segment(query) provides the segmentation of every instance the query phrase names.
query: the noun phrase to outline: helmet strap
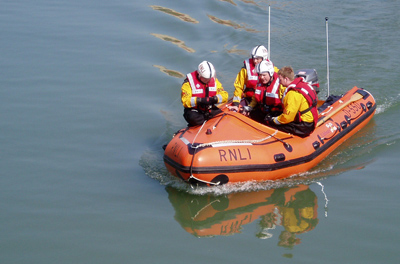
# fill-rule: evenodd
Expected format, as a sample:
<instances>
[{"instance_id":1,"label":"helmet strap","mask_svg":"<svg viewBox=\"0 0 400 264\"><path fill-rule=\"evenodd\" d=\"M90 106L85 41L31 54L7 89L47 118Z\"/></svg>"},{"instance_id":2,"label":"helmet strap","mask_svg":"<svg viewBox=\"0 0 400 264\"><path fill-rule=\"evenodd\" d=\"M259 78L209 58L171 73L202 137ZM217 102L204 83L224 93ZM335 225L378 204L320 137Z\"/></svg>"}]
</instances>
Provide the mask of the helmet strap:
<instances>
[{"instance_id":1,"label":"helmet strap","mask_svg":"<svg viewBox=\"0 0 400 264\"><path fill-rule=\"evenodd\" d=\"M211 80L212 76L212 69L209 62L207 62L208 68L209 66L210 73L210 77L209 77Z\"/></svg>"}]
</instances>

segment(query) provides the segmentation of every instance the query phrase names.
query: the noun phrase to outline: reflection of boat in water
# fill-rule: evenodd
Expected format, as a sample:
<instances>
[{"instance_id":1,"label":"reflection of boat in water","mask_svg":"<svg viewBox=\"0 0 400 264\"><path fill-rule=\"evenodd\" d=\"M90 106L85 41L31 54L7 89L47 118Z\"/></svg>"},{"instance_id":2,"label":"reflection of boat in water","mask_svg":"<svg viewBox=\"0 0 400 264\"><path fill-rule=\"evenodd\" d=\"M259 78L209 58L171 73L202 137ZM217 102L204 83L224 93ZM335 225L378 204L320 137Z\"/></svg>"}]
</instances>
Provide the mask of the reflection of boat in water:
<instances>
[{"instance_id":1,"label":"reflection of boat in water","mask_svg":"<svg viewBox=\"0 0 400 264\"><path fill-rule=\"evenodd\" d=\"M281 225L284 229L280 235L280 240L279 244L283 246L292 246L300 241L295 235L307 232L315 228L318 222L317 213L317 197L313 191L309 189L309 185L296 185L298 186L252 192L234 193L220 196L206 195L202 196L191 194L169 187L166 188L169 195L169 199L176 211L175 218L180 224L184 230L198 237L234 235L233 234L240 233L244 226L258 220L260 229L256 236L260 238L268 238L272 237L270 231Z\"/></svg>"}]
</instances>

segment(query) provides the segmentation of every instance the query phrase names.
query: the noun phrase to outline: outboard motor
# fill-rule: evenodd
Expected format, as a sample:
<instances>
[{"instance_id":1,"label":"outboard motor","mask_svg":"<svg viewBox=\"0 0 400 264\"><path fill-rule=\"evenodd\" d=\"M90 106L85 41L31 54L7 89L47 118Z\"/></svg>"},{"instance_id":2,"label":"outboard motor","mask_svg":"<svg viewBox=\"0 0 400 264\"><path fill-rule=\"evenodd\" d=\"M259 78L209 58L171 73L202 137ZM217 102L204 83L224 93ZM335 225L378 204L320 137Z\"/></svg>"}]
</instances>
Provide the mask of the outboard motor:
<instances>
[{"instance_id":1,"label":"outboard motor","mask_svg":"<svg viewBox=\"0 0 400 264\"><path fill-rule=\"evenodd\" d=\"M315 69L302 69L295 72L295 78L302 77L303 77L305 81L312 85L318 95L319 91L320 92L318 79L317 72Z\"/></svg>"}]
</instances>

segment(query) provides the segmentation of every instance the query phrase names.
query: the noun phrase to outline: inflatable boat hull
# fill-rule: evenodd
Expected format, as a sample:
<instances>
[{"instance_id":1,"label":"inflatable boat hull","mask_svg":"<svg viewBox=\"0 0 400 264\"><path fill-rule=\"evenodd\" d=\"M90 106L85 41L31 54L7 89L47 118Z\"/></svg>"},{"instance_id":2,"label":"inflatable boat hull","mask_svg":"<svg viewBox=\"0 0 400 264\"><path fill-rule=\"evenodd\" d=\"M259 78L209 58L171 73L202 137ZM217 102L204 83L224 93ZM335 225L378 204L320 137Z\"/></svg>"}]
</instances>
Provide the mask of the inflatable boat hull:
<instances>
[{"instance_id":1,"label":"inflatable boat hull","mask_svg":"<svg viewBox=\"0 0 400 264\"><path fill-rule=\"evenodd\" d=\"M372 95L364 89L355 87L345 94L338 100L319 113L319 120L317 128L310 136L303 138L279 131L259 123L239 113L229 111L225 105L221 107L223 113L208 121L202 126L188 127L177 132L165 148L164 157L164 162L169 172L179 178L193 184L202 184L215 185L236 182L277 180L307 171L315 166L337 147L367 124L374 115L376 108L376 104Z\"/></svg>"}]
</instances>

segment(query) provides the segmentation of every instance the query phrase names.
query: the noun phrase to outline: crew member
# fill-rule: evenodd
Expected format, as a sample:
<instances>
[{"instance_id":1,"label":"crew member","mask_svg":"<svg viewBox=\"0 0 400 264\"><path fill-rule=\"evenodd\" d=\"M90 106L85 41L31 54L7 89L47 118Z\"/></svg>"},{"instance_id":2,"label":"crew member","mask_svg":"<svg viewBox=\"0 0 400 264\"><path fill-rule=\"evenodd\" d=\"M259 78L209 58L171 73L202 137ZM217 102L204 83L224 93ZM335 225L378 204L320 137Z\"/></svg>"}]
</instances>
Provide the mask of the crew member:
<instances>
[{"instance_id":1,"label":"crew member","mask_svg":"<svg viewBox=\"0 0 400 264\"><path fill-rule=\"evenodd\" d=\"M278 74L280 81L286 88L283 93L282 97L283 107L283 113L276 117L267 116L265 120L267 124L285 132L290 133L302 137L306 137L314 131L318 120L317 101L317 94L314 89L309 83L305 82L302 77L294 78L294 73L292 67L286 66L279 70Z\"/></svg>"},{"instance_id":2,"label":"crew member","mask_svg":"<svg viewBox=\"0 0 400 264\"><path fill-rule=\"evenodd\" d=\"M268 60L268 50L262 45L258 45L252 49L251 53L251 57L244 61L244 65L239 72L235 80L234 85L235 89L233 97L233 106L237 106L241 105L243 106L248 105L251 101L255 91L258 81L258 75L256 71L256 67L260 62L264 60Z\"/></svg>"},{"instance_id":3,"label":"crew member","mask_svg":"<svg viewBox=\"0 0 400 264\"><path fill-rule=\"evenodd\" d=\"M203 61L198 65L198 69L188 74L181 87L181 100L184 107L184 113L183 115L189 126L193 126L202 125L205 121L210 119L222 112L215 104L224 103L228 101L228 93L223 88L221 84L216 77L216 72L214 67L209 61Z\"/></svg>"},{"instance_id":4,"label":"crew member","mask_svg":"<svg viewBox=\"0 0 400 264\"><path fill-rule=\"evenodd\" d=\"M276 116L282 113L283 109L283 105L280 98L282 93L282 87L279 80L278 75L275 71L272 62L263 60L260 64L257 65L256 70L259 77L257 78L259 79L258 84L255 90L255 93L248 108L244 107L244 111L245 113L250 111L250 117L255 120L261 122L265 119L266 115L272 116Z\"/></svg>"}]
</instances>

